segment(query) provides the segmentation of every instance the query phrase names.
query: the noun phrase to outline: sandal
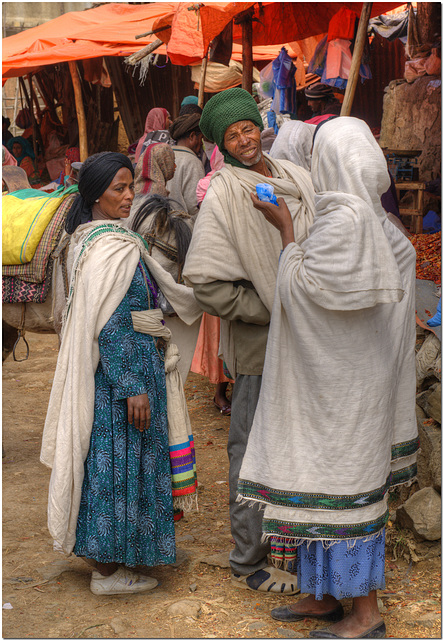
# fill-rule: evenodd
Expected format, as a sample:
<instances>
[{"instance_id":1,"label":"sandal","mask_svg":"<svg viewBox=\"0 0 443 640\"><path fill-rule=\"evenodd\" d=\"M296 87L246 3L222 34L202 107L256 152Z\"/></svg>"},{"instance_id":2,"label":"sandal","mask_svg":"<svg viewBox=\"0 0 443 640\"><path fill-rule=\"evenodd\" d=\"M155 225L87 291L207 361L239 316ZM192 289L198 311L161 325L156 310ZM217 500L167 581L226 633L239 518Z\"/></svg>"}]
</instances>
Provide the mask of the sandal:
<instances>
[{"instance_id":1,"label":"sandal","mask_svg":"<svg viewBox=\"0 0 443 640\"><path fill-rule=\"evenodd\" d=\"M222 415L229 416L231 415L231 405L229 404L223 405L219 405L216 401L215 397L214 396L213 401L213 402L216 407L220 412Z\"/></svg>"}]
</instances>

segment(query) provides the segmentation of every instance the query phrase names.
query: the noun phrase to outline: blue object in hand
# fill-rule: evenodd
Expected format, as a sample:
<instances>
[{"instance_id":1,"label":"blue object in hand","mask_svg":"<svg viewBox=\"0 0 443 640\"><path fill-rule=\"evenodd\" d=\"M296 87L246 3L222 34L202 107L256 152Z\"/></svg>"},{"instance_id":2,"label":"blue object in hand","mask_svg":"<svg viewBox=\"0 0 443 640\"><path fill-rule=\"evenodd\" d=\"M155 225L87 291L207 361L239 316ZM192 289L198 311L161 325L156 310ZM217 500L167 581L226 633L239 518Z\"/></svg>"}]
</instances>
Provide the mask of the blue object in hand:
<instances>
[{"instance_id":1,"label":"blue object in hand","mask_svg":"<svg viewBox=\"0 0 443 640\"><path fill-rule=\"evenodd\" d=\"M437 311L436 313L427 323L428 326L433 327L440 326L441 324L441 299L440 297L437 307Z\"/></svg>"},{"instance_id":2,"label":"blue object in hand","mask_svg":"<svg viewBox=\"0 0 443 640\"><path fill-rule=\"evenodd\" d=\"M274 193L274 188L272 185L265 183L258 183L256 186L256 192L259 199L264 202L269 202L278 206L277 198Z\"/></svg>"}]
</instances>

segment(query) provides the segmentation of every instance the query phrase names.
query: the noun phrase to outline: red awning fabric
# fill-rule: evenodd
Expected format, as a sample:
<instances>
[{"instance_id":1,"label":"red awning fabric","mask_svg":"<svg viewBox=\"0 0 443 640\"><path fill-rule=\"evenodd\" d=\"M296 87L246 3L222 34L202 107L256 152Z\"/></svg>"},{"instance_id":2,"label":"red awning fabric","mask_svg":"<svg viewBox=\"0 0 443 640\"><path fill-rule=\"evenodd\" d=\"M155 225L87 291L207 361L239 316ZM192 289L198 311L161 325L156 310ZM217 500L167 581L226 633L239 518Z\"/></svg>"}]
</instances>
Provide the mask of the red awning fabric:
<instances>
[{"instance_id":1,"label":"red awning fabric","mask_svg":"<svg viewBox=\"0 0 443 640\"><path fill-rule=\"evenodd\" d=\"M168 54L172 63L180 65L198 64L205 55L210 41L239 13L253 8L258 22L253 22L253 55L255 60L270 60L276 58L283 43L289 43L327 32L330 18L344 5L360 14L362 3L344 2L263 2L261 13L258 3L246 2L241 3L215 2L200 6L198 10L190 3L165 3L137 4L111 3L83 11L67 13L55 19L2 40L3 79L20 76L37 70L43 66L69 61L106 56L128 56L159 37L166 43L156 50L160 54ZM399 6L401 2L373 3L372 17ZM238 24L234 29L234 40L233 59L241 59L241 28ZM151 36L135 40L135 35L166 25L171 25L171 29ZM288 51L292 54L289 44Z\"/></svg>"},{"instance_id":2,"label":"red awning fabric","mask_svg":"<svg viewBox=\"0 0 443 640\"><path fill-rule=\"evenodd\" d=\"M206 54L210 41L238 14L249 9L254 11L253 46L265 46L300 40L327 32L330 20L344 5L360 15L363 3L353 2L288 2L238 3L211 2L196 9L196 3L181 3L170 22L160 19L153 27L171 23L171 31L159 33L158 37L168 44L168 54L173 64L181 65L192 64L202 59ZM398 7L402 2L379 2L372 5L371 18ZM234 42L241 43L241 25L234 25L233 36Z\"/></svg>"}]
</instances>

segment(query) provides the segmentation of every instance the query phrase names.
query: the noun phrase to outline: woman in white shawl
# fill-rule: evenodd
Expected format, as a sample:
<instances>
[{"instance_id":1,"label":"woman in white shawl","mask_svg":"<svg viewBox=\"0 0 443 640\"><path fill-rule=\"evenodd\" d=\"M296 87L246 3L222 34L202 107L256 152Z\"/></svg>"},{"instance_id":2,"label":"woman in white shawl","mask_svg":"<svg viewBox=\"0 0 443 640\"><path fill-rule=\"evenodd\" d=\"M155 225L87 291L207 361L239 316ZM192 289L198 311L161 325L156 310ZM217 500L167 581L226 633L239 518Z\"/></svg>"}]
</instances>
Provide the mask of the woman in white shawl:
<instances>
[{"instance_id":1,"label":"woman in white shawl","mask_svg":"<svg viewBox=\"0 0 443 640\"><path fill-rule=\"evenodd\" d=\"M57 548L84 558L94 566L90 587L95 595L130 594L155 588L158 580L138 573L129 567L175 563L175 544L173 507L174 475L171 480L169 401L165 369L169 351L164 347L171 334L162 323L162 312L158 309L159 285L183 320L193 322L200 313L191 290L176 284L171 275L156 264L140 236L125 229L121 220L128 217L134 196L134 170L128 158L120 153L103 152L87 159L79 173L79 193L68 215L65 229L71 236L68 267L71 271L70 289L64 315L61 345L43 435L41 462L52 468L48 504L48 527ZM180 489L186 488L186 501L195 490L192 442L185 452L180 439L175 441L174 456L180 456Z\"/></svg>"},{"instance_id":2,"label":"woman in white shawl","mask_svg":"<svg viewBox=\"0 0 443 640\"><path fill-rule=\"evenodd\" d=\"M288 160L310 172L311 169L311 153L314 131L315 133L315 125L307 124L301 121L293 120L283 123L280 128L276 138L268 154L273 158Z\"/></svg>"},{"instance_id":3,"label":"woman in white shawl","mask_svg":"<svg viewBox=\"0 0 443 640\"><path fill-rule=\"evenodd\" d=\"M414 479L418 441L415 414L415 252L410 242L387 218L379 199L390 183L385 160L367 125L359 119L342 117L321 125L315 134L312 161L312 178L316 194L316 213L308 238L301 245L295 244L289 213L283 199L278 199L279 207L261 202L251 193L255 206L280 230L284 249L281 255L260 397L238 483L239 499L264 503L263 532L270 539L275 558L287 563L297 550L298 581L301 591L311 595L291 606L274 609L271 615L278 620L293 621L308 617L336 623L330 627L310 632L310 638L385 638L386 628L378 612L376 590L384 588L384 529L388 517L387 498L389 487ZM340 598L353 597L352 612L345 618Z\"/></svg>"}]
</instances>

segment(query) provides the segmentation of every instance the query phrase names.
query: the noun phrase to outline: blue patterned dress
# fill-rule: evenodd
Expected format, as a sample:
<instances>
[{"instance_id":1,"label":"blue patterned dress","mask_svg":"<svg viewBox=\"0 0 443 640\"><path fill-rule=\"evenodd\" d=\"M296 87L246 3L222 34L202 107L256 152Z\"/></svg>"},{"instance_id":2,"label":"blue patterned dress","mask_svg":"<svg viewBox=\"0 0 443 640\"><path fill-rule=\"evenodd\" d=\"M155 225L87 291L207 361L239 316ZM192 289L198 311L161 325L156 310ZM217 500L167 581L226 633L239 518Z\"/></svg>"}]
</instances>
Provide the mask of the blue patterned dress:
<instances>
[{"instance_id":1,"label":"blue patterned dress","mask_svg":"<svg viewBox=\"0 0 443 640\"><path fill-rule=\"evenodd\" d=\"M95 376L95 397L94 418L89 451L86 461L80 508L77 524L75 554L106 563L117 562L132 567L138 565L151 566L175 562L175 540L171 486L171 467L169 458L164 360L157 350L154 338L134 331L130 312L154 308L155 288L147 270L139 262L131 284L124 298L99 335L100 360ZM151 424L147 430L140 432L127 422L127 397L148 393L151 413ZM143 275L143 268L150 286L148 291Z\"/></svg>"}]
</instances>

